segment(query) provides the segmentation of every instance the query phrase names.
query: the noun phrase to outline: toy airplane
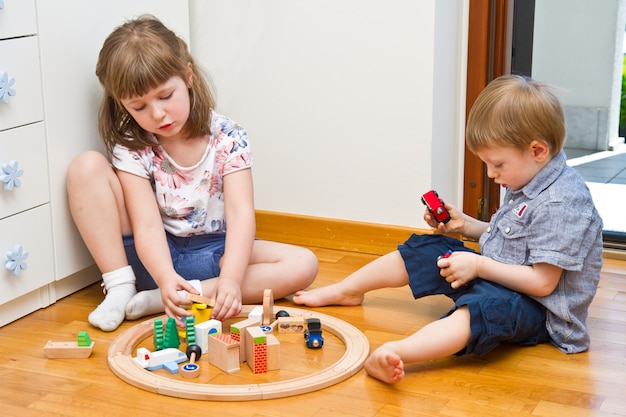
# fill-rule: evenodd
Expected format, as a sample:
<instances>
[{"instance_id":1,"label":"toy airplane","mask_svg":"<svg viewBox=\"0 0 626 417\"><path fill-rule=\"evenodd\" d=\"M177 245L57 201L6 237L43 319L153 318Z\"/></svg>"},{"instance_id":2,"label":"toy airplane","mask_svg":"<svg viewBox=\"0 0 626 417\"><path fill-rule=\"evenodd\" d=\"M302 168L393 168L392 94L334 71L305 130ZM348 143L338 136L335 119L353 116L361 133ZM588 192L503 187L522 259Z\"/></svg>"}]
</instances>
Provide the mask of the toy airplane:
<instances>
[{"instance_id":1,"label":"toy airplane","mask_svg":"<svg viewBox=\"0 0 626 417\"><path fill-rule=\"evenodd\" d=\"M140 366L150 371L162 368L164 368L173 374L178 372L178 364L187 360L186 354L175 348L168 348L158 351L152 352L145 348L137 348L137 356L133 360Z\"/></svg>"}]
</instances>

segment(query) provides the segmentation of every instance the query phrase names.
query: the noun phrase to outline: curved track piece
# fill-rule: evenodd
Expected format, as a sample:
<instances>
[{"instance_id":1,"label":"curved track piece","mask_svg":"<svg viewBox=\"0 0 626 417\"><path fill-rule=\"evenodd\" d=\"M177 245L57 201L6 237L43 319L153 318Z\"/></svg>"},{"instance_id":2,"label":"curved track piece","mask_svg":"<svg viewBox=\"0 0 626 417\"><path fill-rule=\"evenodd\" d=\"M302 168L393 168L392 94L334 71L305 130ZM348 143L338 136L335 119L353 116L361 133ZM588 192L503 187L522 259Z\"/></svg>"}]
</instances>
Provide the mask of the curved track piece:
<instances>
[{"instance_id":1,"label":"curved track piece","mask_svg":"<svg viewBox=\"0 0 626 417\"><path fill-rule=\"evenodd\" d=\"M256 384L230 385L204 384L171 379L143 369L133 361L131 356L136 346L151 335L153 331L153 319L145 321L121 333L110 346L108 354L108 364L114 374L124 381L143 390L169 396L189 399L219 401L233 401L256 400L279 398L301 394L325 388L347 379L360 370L369 352L369 342L362 332L347 322L324 314L288 307L275 307L274 310L280 309L287 311L291 315L302 315L306 317L316 317L321 320L323 330L332 333L345 344L345 354L336 362L327 368L309 375L277 382ZM254 306L245 306L238 317L246 317Z\"/></svg>"}]
</instances>

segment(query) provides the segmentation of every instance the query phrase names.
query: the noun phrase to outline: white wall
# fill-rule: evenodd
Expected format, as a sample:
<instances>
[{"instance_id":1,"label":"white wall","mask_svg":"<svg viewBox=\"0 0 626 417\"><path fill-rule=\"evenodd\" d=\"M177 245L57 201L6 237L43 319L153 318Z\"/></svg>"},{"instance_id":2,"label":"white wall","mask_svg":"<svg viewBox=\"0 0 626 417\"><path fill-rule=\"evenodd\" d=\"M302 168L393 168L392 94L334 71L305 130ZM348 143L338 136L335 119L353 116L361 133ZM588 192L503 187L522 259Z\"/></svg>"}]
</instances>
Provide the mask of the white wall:
<instances>
[{"instance_id":1,"label":"white wall","mask_svg":"<svg viewBox=\"0 0 626 417\"><path fill-rule=\"evenodd\" d=\"M212 77L217 90L218 110L236 121L247 129L253 147L256 208L265 210L396 225L425 227L419 195L434 187L447 200L460 207L462 200L464 103L465 99L465 59L468 0L395 0L387 2L372 0L244 0L235 2L226 0L190 0L191 51Z\"/></svg>"},{"instance_id":2,"label":"white wall","mask_svg":"<svg viewBox=\"0 0 626 417\"><path fill-rule=\"evenodd\" d=\"M65 0L59 1L37 0L38 29L42 72L46 132L48 145L51 197L54 229L56 276L62 277L91 265L92 261L69 214L65 184L65 174L70 161L81 152L90 149L103 149L97 130L97 116L101 93L101 88L95 74L96 61L103 42L111 31L126 20L140 14L152 13L185 38L189 38L189 14L187 2L181 2L173 6L170 0L112 0L104 2L88 2L81 0Z\"/></svg>"}]
</instances>

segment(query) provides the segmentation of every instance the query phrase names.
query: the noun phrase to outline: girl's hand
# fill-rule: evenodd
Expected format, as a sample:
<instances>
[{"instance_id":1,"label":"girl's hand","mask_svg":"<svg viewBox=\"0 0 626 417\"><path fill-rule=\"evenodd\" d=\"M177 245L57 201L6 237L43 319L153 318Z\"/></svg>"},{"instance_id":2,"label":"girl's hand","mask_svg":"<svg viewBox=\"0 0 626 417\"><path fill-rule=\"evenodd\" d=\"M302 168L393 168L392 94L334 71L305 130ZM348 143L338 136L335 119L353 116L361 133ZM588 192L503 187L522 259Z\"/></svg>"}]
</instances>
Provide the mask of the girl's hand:
<instances>
[{"instance_id":1,"label":"girl's hand","mask_svg":"<svg viewBox=\"0 0 626 417\"><path fill-rule=\"evenodd\" d=\"M437 261L437 265L440 269L440 273L451 286L454 290L466 285L477 277L478 266L482 256L476 253L460 251L461 252L453 252L448 258L442 258Z\"/></svg>"},{"instance_id":2,"label":"girl's hand","mask_svg":"<svg viewBox=\"0 0 626 417\"><path fill-rule=\"evenodd\" d=\"M194 294L198 294L197 290L188 282L179 276L179 277L161 285L160 286L161 297L167 316L175 318L179 326L185 326L181 318L192 314L185 308L190 305L192 301L182 298L177 291L184 290Z\"/></svg>"},{"instance_id":3,"label":"girl's hand","mask_svg":"<svg viewBox=\"0 0 626 417\"><path fill-rule=\"evenodd\" d=\"M216 283L213 296L215 300L215 306L213 307L212 318L222 321L226 320L231 317L238 315L242 309L242 297L241 290L238 284L231 279L223 277L219 277Z\"/></svg>"},{"instance_id":4,"label":"girl's hand","mask_svg":"<svg viewBox=\"0 0 626 417\"><path fill-rule=\"evenodd\" d=\"M463 233L465 225L465 214L458 210L453 206L447 203L444 203L444 207L446 208L450 215L450 220L446 223L438 223L434 217L427 208L423 217L427 224L431 227L436 229L442 233Z\"/></svg>"}]
</instances>

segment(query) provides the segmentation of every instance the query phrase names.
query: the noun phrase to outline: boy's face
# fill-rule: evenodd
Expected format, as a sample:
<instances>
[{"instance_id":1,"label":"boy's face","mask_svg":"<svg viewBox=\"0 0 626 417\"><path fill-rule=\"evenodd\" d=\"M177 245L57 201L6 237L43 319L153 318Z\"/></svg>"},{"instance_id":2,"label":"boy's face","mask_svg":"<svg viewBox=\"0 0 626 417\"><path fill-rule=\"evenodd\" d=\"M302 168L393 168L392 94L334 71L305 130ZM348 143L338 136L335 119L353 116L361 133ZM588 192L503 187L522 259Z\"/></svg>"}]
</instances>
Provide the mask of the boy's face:
<instances>
[{"instance_id":1,"label":"boy's face","mask_svg":"<svg viewBox=\"0 0 626 417\"><path fill-rule=\"evenodd\" d=\"M534 177L551 159L548 146L538 141L534 141L525 149L521 150L516 148L496 146L482 149L476 152L477 156L486 164L488 177L493 179L495 183L507 187L512 190L518 190L522 188L531 181Z\"/></svg>"}]
</instances>

